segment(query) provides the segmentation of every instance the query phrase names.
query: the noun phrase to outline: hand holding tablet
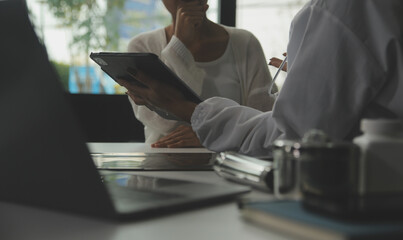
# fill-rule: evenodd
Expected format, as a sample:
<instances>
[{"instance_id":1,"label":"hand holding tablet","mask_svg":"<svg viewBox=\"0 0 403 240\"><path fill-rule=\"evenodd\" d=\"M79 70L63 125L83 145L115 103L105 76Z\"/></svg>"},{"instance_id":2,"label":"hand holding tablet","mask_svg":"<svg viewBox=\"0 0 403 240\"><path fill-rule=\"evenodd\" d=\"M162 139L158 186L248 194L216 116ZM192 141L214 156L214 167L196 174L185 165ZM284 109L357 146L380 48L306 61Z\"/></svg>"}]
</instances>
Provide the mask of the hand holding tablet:
<instances>
[{"instance_id":1,"label":"hand holding tablet","mask_svg":"<svg viewBox=\"0 0 403 240\"><path fill-rule=\"evenodd\" d=\"M157 55L150 53L129 53L107 52L103 52L99 53L91 53L90 58L96 62L101 68L105 72L113 79L120 84L123 84L122 80L126 81L134 86L145 87L144 84L137 80L135 75L139 72L150 77L151 79L173 87L183 94L184 100L196 104L200 103L202 101L198 95L191 89L159 59ZM145 106L159 114L161 117L172 120L176 120L183 119L183 117L179 117L148 102Z\"/></svg>"}]
</instances>

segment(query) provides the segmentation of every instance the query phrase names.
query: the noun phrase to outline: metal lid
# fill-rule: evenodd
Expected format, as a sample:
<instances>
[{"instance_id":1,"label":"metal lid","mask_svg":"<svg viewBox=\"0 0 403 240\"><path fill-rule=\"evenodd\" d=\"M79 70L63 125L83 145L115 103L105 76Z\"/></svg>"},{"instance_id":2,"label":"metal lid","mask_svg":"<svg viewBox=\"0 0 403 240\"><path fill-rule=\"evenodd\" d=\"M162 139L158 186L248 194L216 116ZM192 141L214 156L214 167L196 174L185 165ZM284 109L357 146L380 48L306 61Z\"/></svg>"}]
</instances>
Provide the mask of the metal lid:
<instances>
[{"instance_id":1,"label":"metal lid","mask_svg":"<svg viewBox=\"0 0 403 240\"><path fill-rule=\"evenodd\" d=\"M343 148L350 147L355 144L350 142L346 142L342 141L336 142L331 141L329 137L321 130L314 129L307 132L304 136L301 141L289 140L276 140L273 145L275 150L281 148L287 151L295 150L296 149L301 150L314 149L333 148L331 149L338 148Z\"/></svg>"}]
</instances>

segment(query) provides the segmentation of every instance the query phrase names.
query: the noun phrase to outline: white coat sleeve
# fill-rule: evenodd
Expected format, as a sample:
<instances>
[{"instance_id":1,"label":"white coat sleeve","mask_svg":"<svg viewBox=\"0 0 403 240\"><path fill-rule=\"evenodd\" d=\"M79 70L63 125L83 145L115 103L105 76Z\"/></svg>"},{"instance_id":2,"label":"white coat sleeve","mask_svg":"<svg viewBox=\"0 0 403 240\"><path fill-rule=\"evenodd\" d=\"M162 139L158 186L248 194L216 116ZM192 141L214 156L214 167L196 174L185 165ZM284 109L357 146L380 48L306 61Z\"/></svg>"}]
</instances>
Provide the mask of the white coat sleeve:
<instances>
[{"instance_id":1,"label":"white coat sleeve","mask_svg":"<svg viewBox=\"0 0 403 240\"><path fill-rule=\"evenodd\" d=\"M385 83L385 76L378 63L363 44L363 40L356 37L353 32L328 12L313 9L302 38L295 42L290 38L290 44L298 44L296 51L288 54L293 57L286 80L274 106L273 112L262 113L256 110L238 105L232 101L218 98L212 98L198 105L191 119L192 126L205 146L215 151L225 151L230 150L239 151L246 154L261 156L270 154L271 146L276 139L281 138L299 139L309 130L314 128L323 130L334 139L345 139L358 123L366 108L375 97Z\"/></svg>"},{"instance_id":2,"label":"white coat sleeve","mask_svg":"<svg viewBox=\"0 0 403 240\"><path fill-rule=\"evenodd\" d=\"M228 99L217 97L213 97L203 102L196 107L191 119L192 128L197 134L202 144L212 151L220 152L223 151L238 151L245 154L256 156L270 156L272 142L280 136L281 132L279 132L272 117L272 112L264 112L248 107L242 106L234 101Z\"/></svg>"},{"instance_id":3,"label":"white coat sleeve","mask_svg":"<svg viewBox=\"0 0 403 240\"><path fill-rule=\"evenodd\" d=\"M290 53L290 56L295 56L289 66L287 78L274 106L273 114L278 126L287 138L300 138L309 130L313 128L320 129L327 133L332 139L345 139L352 133L359 123L360 119L368 105L375 97L385 82L385 76L374 56L369 52L363 43L366 39L360 39L343 23L328 12L313 8L306 26L304 35L297 43L290 39L290 44L298 44L297 52Z\"/></svg>"}]
</instances>

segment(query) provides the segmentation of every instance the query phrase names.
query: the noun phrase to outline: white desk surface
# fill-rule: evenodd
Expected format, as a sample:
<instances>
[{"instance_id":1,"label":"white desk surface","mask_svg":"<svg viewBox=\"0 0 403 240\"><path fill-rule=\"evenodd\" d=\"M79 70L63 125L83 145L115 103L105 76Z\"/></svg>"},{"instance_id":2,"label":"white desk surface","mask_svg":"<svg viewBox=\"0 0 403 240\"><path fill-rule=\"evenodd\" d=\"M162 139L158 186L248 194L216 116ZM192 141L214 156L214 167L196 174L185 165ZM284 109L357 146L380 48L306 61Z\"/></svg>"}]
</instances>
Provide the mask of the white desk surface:
<instances>
[{"instance_id":1,"label":"white desk surface","mask_svg":"<svg viewBox=\"0 0 403 240\"><path fill-rule=\"evenodd\" d=\"M68 240L93 240L158 239L192 240L205 239L253 240L268 239L290 239L289 236L280 235L270 230L245 221L241 217L235 202L228 202L196 209L179 212L168 215L155 217L145 220L124 222L124 223L102 220L86 217L13 204L0 202L0 239L9 240L21 240L26 239L37 240ZM218 184L233 184L219 177L212 171L185 171L177 172L169 171L165 172L161 171L155 172L135 172L139 174L170 178L190 180ZM129 152L141 150L144 144L132 143L90 143L89 146L92 152ZM253 191L243 196L252 199L272 199L272 195L257 191ZM184 151L207 151L203 149L184 149Z\"/></svg>"}]
</instances>

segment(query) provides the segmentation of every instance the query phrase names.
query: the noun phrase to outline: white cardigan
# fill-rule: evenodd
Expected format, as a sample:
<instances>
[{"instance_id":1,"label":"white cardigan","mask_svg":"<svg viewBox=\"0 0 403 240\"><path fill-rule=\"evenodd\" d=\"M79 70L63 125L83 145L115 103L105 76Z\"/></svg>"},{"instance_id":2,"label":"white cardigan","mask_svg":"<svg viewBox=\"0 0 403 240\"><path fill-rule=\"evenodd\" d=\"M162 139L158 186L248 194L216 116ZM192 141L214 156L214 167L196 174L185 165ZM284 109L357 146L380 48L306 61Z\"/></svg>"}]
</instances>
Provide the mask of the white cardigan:
<instances>
[{"instance_id":1,"label":"white cardigan","mask_svg":"<svg viewBox=\"0 0 403 240\"><path fill-rule=\"evenodd\" d=\"M215 96L213 92L213 88L221 88L230 85L238 92L239 99L235 99L238 103L258 109L262 111L267 111L271 110L274 100L267 93L271 81L271 77L263 51L259 42L254 35L245 30L228 27L224 27L229 34L230 39L226 51L227 58L220 62L226 62L231 61L235 64L209 64L214 66L216 72L225 72L223 79L207 79L209 74L209 68L204 68L210 63L196 63L192 55L181 41L174 36L169 43L167 43L164 28L141 34L131 40L128 49L129 52L151 52L157 55L182 79L203 99ZM164 119L144 106L138 106L129 98L132 105L136 118L140 120L145 126L146 143L152 143L156 141L161 137L168 134L178 126L187 123L168 120ZM232 95L220 95L225 97L229 97ZM232 71L228 71L228 67L230 67ZM228 83L231 78L233 82Z\"/></svg>"}]
</instances>

